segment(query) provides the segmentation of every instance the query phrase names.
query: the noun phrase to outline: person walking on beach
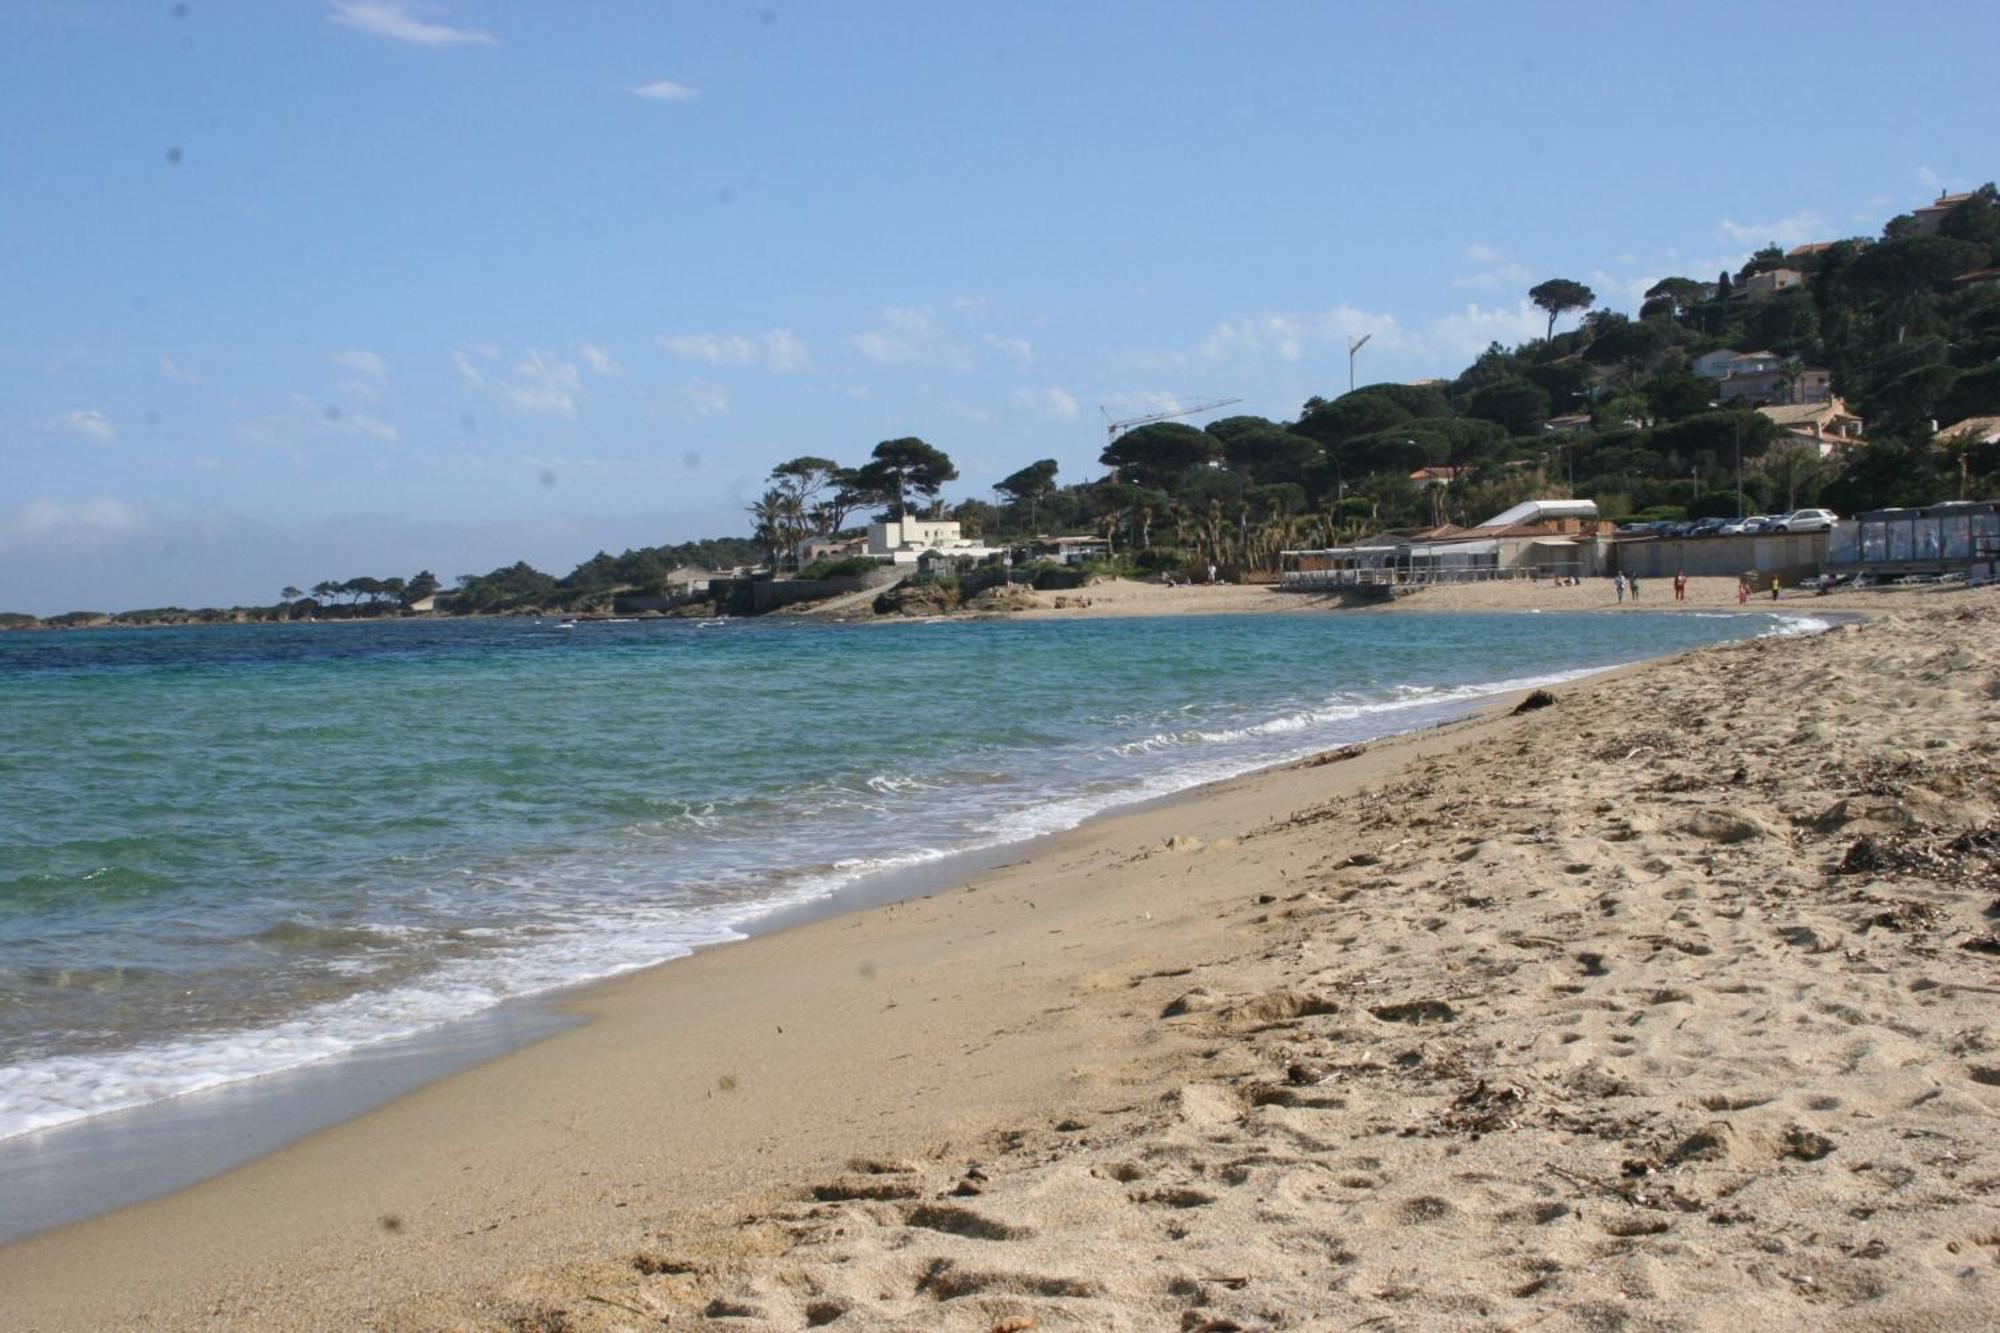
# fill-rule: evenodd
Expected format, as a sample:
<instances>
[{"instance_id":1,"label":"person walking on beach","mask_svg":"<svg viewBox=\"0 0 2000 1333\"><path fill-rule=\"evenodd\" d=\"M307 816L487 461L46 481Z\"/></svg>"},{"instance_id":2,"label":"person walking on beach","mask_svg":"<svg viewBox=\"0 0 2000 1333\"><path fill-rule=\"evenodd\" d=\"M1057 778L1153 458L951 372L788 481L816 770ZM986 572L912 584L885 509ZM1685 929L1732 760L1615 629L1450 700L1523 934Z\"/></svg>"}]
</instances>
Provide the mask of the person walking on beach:
<instances>
[{"instance_id":1,"label":"person walking on beach","mask_svg":"<svg viewBox=\"0 0 2000 1333\"><path fill-rule=\"evenodd\" d=\"M1747 603L1750 591L1747 578L1739 577L1737 592L1737 599L1740 606Z\"/></svg>"},{"instance_id":2,"label":"person walking on beach","mask_svg":"<svg viewBox=\"0 0 2000 1333\"><path fill-rule=\"evenodd\" d=\"M1626 577L1622 570L1614 575L1614 587L1617 601L1622 604L1625 598L1626 588Z\"/></svg>"},{"instance_id":3,"label":"person walking on beach","mask_svg":"<svg viewBox=\"0 0 2000 1333\"><path fill-rule=\"evenodd\" d=\"M1776 601L1780 599L1781 581L1780 577L1774 575L1771 584L1771 600Z\"/></svg>"},{"instance_id":4,"label":"person walking on beach","mask_svg":"<svg viewBox=\"0 0 2000 1333\"><path fill-rule=\"evenodd\" d=\"M1635 603L1639 595L1639 581L1635 575L1628 579L1628 587L1631 598Z\"/></svg>"},{"instance_id":5,"label":"person walking on beach","mask_svg":"<svg viewBox=\"0 0 2000 1333\"><path fill-rule=\"evenodd\" d=\"M1207 565L1207 582L1212 585L1216 582L1217 574L1217 566L1212 562Z\"/></svg>"},{"instance_id":6,"label":"person walking on beach","mask_svg":"<svg viewBox=\"0 0 2000 1333\"><path fill-rule=\"evenodd\" d=\"M1672 583L1676 602L1686 602L1687 576L1684 570L1678 570Z\"/></svg>"}]
</instances>

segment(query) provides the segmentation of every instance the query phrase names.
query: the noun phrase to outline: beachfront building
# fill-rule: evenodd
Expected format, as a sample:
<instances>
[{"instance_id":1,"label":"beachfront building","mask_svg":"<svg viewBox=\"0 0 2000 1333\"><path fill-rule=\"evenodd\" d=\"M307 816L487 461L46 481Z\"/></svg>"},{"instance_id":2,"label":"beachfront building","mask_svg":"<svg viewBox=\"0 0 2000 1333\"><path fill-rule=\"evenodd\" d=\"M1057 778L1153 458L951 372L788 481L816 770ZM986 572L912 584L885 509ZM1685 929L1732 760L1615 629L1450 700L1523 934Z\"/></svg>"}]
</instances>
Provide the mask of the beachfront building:
<instances>
[{"instance_id":1,"label":"beachfront building","mask_svg":"<svg viewBox=\"0 0 2000 1333\"><path fill-rule=\"evenodd\" d=\"M1107 557L1111 554L1111 543L1103 537L1091 535L1064 535L1052 537L1039 537L1029 545L1028 554L1033 558L1053 559L1063 564L1072 566Z\"/></svg>"},{"instance_id":2,"label":"beachfront building","mask_svg":"<svg viewBox=\"0 0 2000 1333\"><path fill-rule=\"evenodd\" d=\"M2000 501L1954 501L1920 508L1896 508L1865 512L1836 525L1829 537L1826 564L1831 572L1867 575L1879 579L1928 578L1952 575L1980 581L1992 580L2000 570Z\"/></svg>"},{"instance_id":3,"label":"beachfront building","mask_svg":"<svg viewBox=\"0 0 2000 1333\"><path fill-rule=\"evenodd\" d=\"M1601 524L1593 501L1553 499L1524 502L1472 528L1446 524L1398 536L1380 536L1355 545L1281 552L1281 586L1300 589L1338 588L1389 589L1405 586L1511 578L1586 576L1599 572Z\"/></svg>"},{"instance_id":4,"label":"beachfront building","mask_svg":"<svg viewBox=\"0 0 2000 1333\"><path fill-rule=\"evenodd\" d=\"M879 521L868 526L865 555L895 565L915 565L926 552L938 552L955 558L980 559L1000 554L1002 549L963 535L961 525L957 520L906 519Z\"/></svg>"},{"instance_id":5,"label":"beachfront building","mask_svg":"<svg viewBox=\"0 0 2000 1333\"><path fill-rule=\"evenodd\" d=\"M1863 419L1849 410L1843 400L1836 395L1821 403L1763 406L1756 409L1759 414L1772 421L1794 438L1813 444L1822 459L1839 451L1865 445L1867 441Z\"/></svg>"}]
</instances>

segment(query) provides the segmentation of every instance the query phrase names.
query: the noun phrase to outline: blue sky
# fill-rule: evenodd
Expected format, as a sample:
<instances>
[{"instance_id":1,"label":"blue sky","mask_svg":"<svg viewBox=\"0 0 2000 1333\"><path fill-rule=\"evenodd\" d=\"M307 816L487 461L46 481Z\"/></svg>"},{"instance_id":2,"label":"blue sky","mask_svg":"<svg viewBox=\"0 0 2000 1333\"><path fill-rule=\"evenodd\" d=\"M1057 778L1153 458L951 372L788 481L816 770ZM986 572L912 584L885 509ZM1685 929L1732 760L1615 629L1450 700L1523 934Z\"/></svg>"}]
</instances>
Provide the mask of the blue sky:
<instances>
[{"instance_id":1,"label":"blue sky","mask_svg":"<svg viewBox=\"0 0 2000 1333\"><path fill-rule=\"evenodd\" d=\"M1346 387L1346 337L1369 332L1361 380L1453 375L1485 343L1540 335L1524 289L1546 276L1579 277L1618 309L1669 272L1708 278L1761 244L1866 234L1933 194L1996 177L1990 91L1964 61L2000 40L2000 7L1968 4L1055 4L540 3L520 0L7 0L0 8L0 180L0 610L271 601L283 584L430 568L447 578L524 557L558 574L596 550L743 531L742 509L773 462L807 451L857 461L880 439L915 433L951 452L972 495L1028 460L1053 455L1068 481L1096 476L1104 418L1210 395L1277 418Z\"/></svg>"}]
</instances>

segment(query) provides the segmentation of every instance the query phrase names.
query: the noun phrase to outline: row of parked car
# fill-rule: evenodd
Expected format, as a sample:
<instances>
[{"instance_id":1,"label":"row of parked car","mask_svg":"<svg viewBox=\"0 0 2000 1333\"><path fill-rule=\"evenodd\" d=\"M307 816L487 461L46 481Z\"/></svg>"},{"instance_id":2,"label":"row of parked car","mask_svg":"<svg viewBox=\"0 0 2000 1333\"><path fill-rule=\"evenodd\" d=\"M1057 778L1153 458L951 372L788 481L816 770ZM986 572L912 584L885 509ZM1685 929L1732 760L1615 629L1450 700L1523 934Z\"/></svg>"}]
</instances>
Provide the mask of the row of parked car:
<instances>
[{"instance_id":1,"label":"row of parked car","mask_svg":"<svg viewBox=\"0 0 2000 1333\"><path fill-rule=\"evenodd\" d=\"M1710 518L1700 520L1628 523L1619 525L1616 532L1626 535L1649 535L1661 537L1692 537L1824 532L1830 530L1837 517L1831 510L1814 508L1796 510L1786 514L1753 516L1740 519Z\"/></svg>"}]
</instances>

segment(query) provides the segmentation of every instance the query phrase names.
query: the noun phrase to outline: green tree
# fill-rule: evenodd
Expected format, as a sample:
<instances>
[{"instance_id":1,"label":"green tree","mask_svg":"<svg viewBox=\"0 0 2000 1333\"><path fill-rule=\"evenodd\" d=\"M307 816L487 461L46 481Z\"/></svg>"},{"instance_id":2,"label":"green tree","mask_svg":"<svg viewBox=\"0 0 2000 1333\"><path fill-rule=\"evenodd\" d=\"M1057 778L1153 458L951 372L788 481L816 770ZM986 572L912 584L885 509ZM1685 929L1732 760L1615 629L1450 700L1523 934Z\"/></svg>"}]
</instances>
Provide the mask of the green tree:
<instances>
[{"instance_id":1,"label":"green tree","mask_svg":"<svg viewBox=\"0 0 2000 1333\"><path fill-rule=\"evenodd\" d=\"M800 456L778 464L769 472L768 483L787 497L789 510L801 525L819 534L831 532L834 528L818 528L818 523L843 517L827 502L837 491L843 471L833 460L815 456Z\"/></svg>"},{"instance_id":2,"label":"green tree","mask_svg":"<svg viewBox=\"0 0 2000 1333\"><path fill-rule=\"evenodd\" d=\"M1129 431L1110 442L1100 456L1100 462L1117 470L1120 478L1138 485L1171 490L1187 472L1217 460L1221 453L1221 442L1206 432L1181 423L1162 422Z\"/></svg>"},{"instance_id":3,"label":"green tree","mask_svg":"<svg viewBox=\"0 0 2000 1333\"><path fill-rule=\"evenodd\" d=\"M433 572L426 569L421 571L410 579L404 591L407 599L412 602L418 601L437 592L441 584Z\"/></svg>"},{"instance_id":4,"label":"green tree","mask_svg":"<svg viewBox=\"0 0 2000 1333\"><path fill-rule=\"evenodd\" d=\"M1488 385L1475 393L1467 407L1467 415L1501 425L1510 435L1525 436L1538 434L1550 411L1547 392L1524 379Z\"/></svg>"},{"instance_id":5,"label":"green tree","mask_svg":"<svg viewBox=\"0 0 2000 1333\"><path fill-rule=\"evenodd\" d=\"M999 481L993 489L1013 504L1027 507L1030 528L1037 528L1039 506L1055 489L1055 481L1059 468L1055 459L1042 459L1025 466Z\"/></svg>"},{"instance_id":6,"label":"green tree","mask_svg":"<svg viewBox=\"0 0 2000 1333\"><path fill-rule=\"evenodd\" d=\"M1711 299L1714 293L1714 285L1688 278L1675 276L1661 279L1644 292L1644 299L1649 302L1660 301L1665 302L1673 318L1680 319L1695 305Z\"/></svg>"},{"instance_id":7,"label":"green tree","mask_svg":"<svg viewBox=\"0 0 2000 1333\"><path fill-rule=\"evenodd\" d=\"M893 498L893 518L900 520L908 515L908 498L911 492L934 501L944 485L958 478L957 469L945 453L916 436L882 441L872 450L871 461L855 471L855 485L865 491Z\"/></svg>"},{"instance_id":8,"label":"green tree","mask_svg":"<svg viewBox=\"0 0 2000 1333\"><path fill-rule=\"evenodd\" d=\"M1573 280L1558 278L1545 281L1530 289L1528 295L1531 302L1546 312L1548 317L1545 339L1553 338L1553 324L1560 315L1569 311L1587 309L1595 302L1595 293L1587 286Z\"/></svg>"},{"instance_id":9,"label":"green tree","mask_svg":"<svg viewBox=\"0 0 2000 1333\"><path fill-rule=\"evenodd\" d=\"M281 591L281 599L286 602L296 601L304 596L303 591L295 586L288 585Z\"/></svg>"}]
</instances>

